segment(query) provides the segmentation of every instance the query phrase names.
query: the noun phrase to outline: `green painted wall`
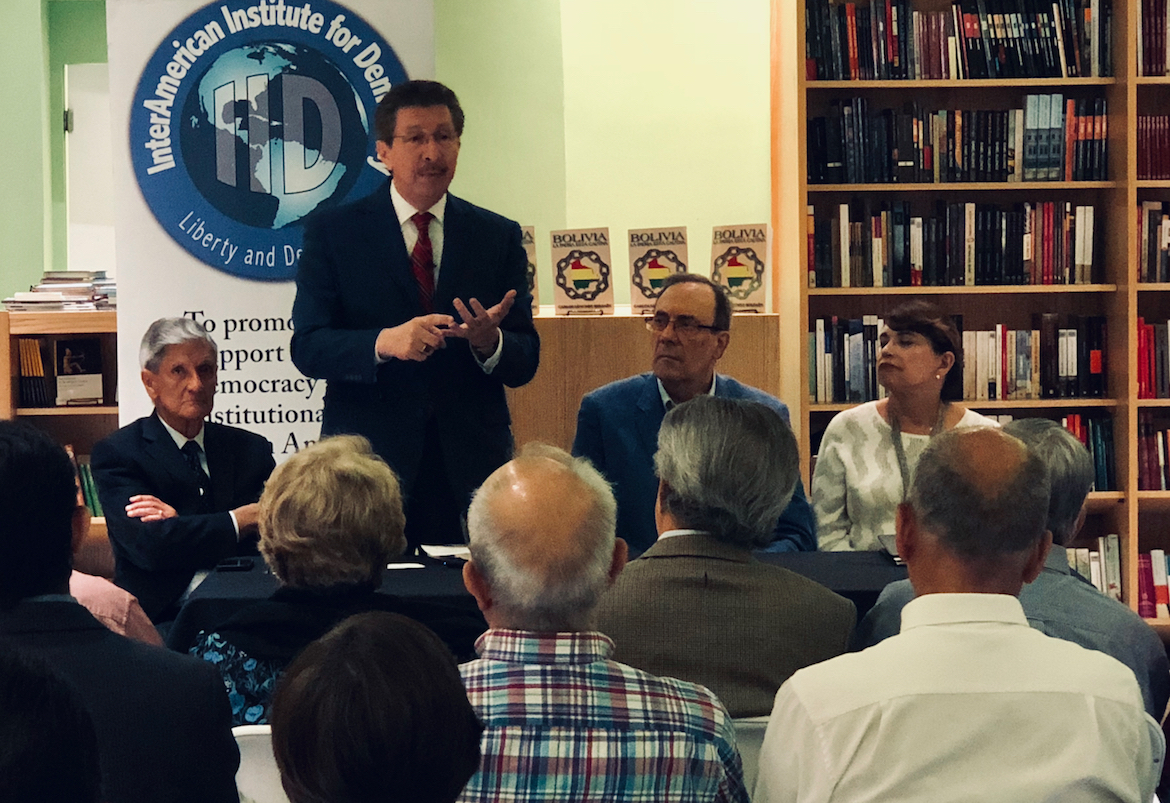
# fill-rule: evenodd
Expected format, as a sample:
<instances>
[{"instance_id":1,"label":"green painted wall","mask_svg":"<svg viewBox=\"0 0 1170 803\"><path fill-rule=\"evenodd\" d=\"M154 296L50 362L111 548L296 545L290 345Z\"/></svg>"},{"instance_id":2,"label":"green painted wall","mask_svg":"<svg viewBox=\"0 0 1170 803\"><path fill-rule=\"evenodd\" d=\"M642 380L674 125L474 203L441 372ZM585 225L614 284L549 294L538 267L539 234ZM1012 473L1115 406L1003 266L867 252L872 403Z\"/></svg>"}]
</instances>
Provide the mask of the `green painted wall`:
<instances>
[{"instance_id":1,"label":"green painted wall","mask_svg":"<svg viewBox=\"0 0 1170 803\"><path fill-rule=\"evenodd\" d=\"M687 225L690 263L696 272L709 273L711 228L715 225L768 222L770 209L769 96L769 0L589 0L563 0L561 5L564 72L567 219L570 227L610 226L617 302L629 302L628 228Z\"/></svg>"},{"instance_id":2,"label":"green painted wall","mask_svg":"<svg viewBox=\"0 0 1170 803\"><path fill-rule=\"evenodd\" d=\"M49 146L50 158L52 269L63 270L68 268L65 166L65 135L63 127L65 64L101 63L107 60L105 1L101 0L49 0L47 17L49 49Z\"/></svg>"},{"instance_id":3,"label":"green painted wall","mask_svg":"<svg viewBox=\"0 0 1170 803\"><path fill-rule=\"evenodd\" d=\"M549 272L548 232L566 226L566 194L564 100L561 52L561 9L556 0L494 0L488 3L465 0L436 0L436 78L452 87L459 95L467 120L453 192L537 229L538 263L544 277ZM551 279L543 280L539 289L543 303L552 303Z\"/></svg>"},{"instance_id":4,"label":"green painted wall","mask_svg":"<svg viewBox=\"0 0 1170 803\"><path fill-rule=\"evenodd\" d=\"M624 241L626 229L662 225L688 225L692 265L705 272L711 226L766 221L769 217L769 0L637 0L436 0L436 76L459 92L468 119L454 192L537 228L542 302L552 303L548 232L562 227L610 226L618 302L628 302L628 261ZM64 137L61 128L64 64L105 60L105 0L7 0L16 5L0 32L0 62L7 113L0 122L0 138L11 174L0 191L0 292L8 294L35 281L44 267L65 267Z\"/></svg>"},{"instance_id":5,"label":"green painted wall","mask_svg":"<svg viewBox=\"0 0 1170 803\"><path fill-rule=\"evenodd\" d=\"M50 246L45 225L48 205L48 54L45 3L41 0L9 0L5 4L4 24L0 26L0 91L0 150L4 155L4 180L0 184L0 294L7 296L37 281L47 263Z\"/></svg>"}]
</instances>

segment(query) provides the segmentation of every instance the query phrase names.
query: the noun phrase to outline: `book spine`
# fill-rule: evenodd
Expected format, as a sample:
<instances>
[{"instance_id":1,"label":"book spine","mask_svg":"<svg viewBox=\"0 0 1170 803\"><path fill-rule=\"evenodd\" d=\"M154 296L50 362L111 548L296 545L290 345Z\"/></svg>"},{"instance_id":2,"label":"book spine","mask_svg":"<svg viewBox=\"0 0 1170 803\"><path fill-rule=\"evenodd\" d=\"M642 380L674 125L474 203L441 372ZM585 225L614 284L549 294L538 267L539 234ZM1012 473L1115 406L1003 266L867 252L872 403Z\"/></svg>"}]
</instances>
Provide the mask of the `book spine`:
<instances>
[{"instance_id":1,"label":"book spine","mask_svg":"<svg viewBox=\"0 0 1170 803\"><path fill-rule=\"evenodd\" d=\"M1144 553L1138 556L1138 614L1144 618L1156 618L1156 607L1153 574L1153 566L1150 554Z\"/></svg>"}]
</instances>

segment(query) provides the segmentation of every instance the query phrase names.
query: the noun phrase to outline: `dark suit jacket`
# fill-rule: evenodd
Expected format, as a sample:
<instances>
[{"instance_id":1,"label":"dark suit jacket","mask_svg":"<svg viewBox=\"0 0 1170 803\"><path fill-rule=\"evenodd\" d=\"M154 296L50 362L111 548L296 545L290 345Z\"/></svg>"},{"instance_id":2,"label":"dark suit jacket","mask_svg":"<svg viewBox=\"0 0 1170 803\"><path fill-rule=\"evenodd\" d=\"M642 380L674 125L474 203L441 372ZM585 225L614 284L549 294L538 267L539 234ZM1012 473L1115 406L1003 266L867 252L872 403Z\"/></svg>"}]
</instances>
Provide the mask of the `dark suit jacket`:
<instances>
[{"instance_id":1,"label":"dark suit jacket","mask_svg":"<svg viewBox=\"0 0 1170 803\"><path fill-rule=\"evenodd\" d=\"M104 801L108 803L219 803L238 800L234 778L240 757L231 732L229 708L223 682L213 667L197 660L125 638L108 630L81 606L71 601L24 602L7 611L0 610L0 642L17 645L44 655L52 666L75 687L91 714L99 746Z\"/></svg>"},{"instance_id":2,"label":"dark suit jacket","mask_svg":"<svg viewBox=\"0 0 1170 803\"><path fill-rule=\"evenodd\" d=\"M649 548L657 538L654 509L658 486L653 460L657 447L657 438L665 413L657 381L652 373L646 373L606 385L587 394L581 402L572 454L588 457L613 485L618 504L617 535L627 541L634 554ZM816 527L813 512L799 480L796 491L776 526L771 551L816 551ZM787 423L789 419L787 407L776 398L724 375L718 375L715 388L718 397L760 402L777 411Z\"/></svg>"},{"instance_id":3,"label":"dark suit jacket","mask_svg":"<svg viewBox=\"0 0 1170 803\"><path fill-rule=\"evenodd\" d=\"M534 376L539 360L539 339L532 322L531 297L527 290L526 261L519 224L448 194L444 223L442 259L434 299L434 312L456 316L452 299L478 299L486 308L498 303L510 288L517 291L516 302L501 324L503 347L500 360L490 375L483 372L465 340L453 339L424 362L391 360L379 366L374 355L378 332L424 314L387 184L363 200L316 215L306 226L298 272L291 354L294 363L304 375L327 380L322 434L355 433L366 436L396 472L409 496L421 457L426 421L434 415L449 479L455 492L465 497L512 455L512 438L504 388L522 386Z\"/></svg>"},{"instance_id":4,"label":"dark suit jacket","mask_svg":"<svg viewBox=\"0 0 1170 803\"><path fill-rule=\"evenodd\" d=\"M136 596L147 615L155 622L174 617L173 603L181 596L197 570L213 568L219 560L238 554L255 554L254 538L239 542L228 510L257 501L274 466L271 443L262 436L237 428L206 421L204 443L212 487L210 504L204 509L199 496L198 480L155 413L127 425L94 446L91 462L115 557L115 582ZM131 495L152 494L176 509L178 517L147 523L126 517L125 508Z\"/></svg>"},{"instance_id":5,"label":"dark suit jacket","mask_svg":"<svg viewBox=\"0 0 1170 803\"><path fill-rule=\"evenodd\" d=\"M797 670L843 653L848 648L857 615L853 603L805 577L785 569L756 561L749 552L700 535L681 535L658 541L638 559L627 565L598 608L598 629L612 638L616 646L614 659L651 673L696 682L710 688L724 703L734 718L769 714L778 687Z\"/></svg>"}]
</instances>

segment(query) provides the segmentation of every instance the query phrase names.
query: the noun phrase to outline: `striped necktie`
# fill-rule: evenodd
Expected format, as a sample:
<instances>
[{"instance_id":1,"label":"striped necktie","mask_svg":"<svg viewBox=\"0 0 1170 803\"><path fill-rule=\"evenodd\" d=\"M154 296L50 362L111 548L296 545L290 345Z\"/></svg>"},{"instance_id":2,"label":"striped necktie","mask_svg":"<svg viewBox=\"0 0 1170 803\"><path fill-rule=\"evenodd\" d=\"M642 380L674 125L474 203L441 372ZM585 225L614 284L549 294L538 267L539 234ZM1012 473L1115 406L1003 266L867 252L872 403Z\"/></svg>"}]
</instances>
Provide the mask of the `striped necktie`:
<instances>
[{"instance_id":1,"label":"striped necktie","mask_svg":"<svg viewBox=\"0 0 1170 803\"><path fill-rule=\"evenodd\" d=\"M429 234L429 223L435 216L428 212L417 212L411 219L417 229L418 237L411 254L411 266L419 291L419 298L424 311L428 313L433 312L433 298L435 287L433 249Z\"/></svg>"}]
</instances>

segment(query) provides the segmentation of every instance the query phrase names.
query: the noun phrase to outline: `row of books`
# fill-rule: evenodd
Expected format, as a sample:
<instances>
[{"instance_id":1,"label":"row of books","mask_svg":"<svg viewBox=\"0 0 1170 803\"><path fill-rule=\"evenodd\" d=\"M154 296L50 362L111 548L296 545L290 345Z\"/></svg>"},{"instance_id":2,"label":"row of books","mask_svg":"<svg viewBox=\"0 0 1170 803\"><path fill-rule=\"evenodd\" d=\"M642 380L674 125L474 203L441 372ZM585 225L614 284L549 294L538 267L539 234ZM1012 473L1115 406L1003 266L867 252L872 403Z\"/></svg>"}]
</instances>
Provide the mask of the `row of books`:
<instances>
[{"instance_id":1,"label":"row of books","mask_svg":"<svg viewBox=\"0 0 1170 803\"><path fill-rule=\"evenodd\" d=\"M1106 180L1107 172L1107 106L1105 98L1070 98L1058 93L1028 94L1021 108L1001 110L925 109L917 102L906 103L901 110L886 108L871 113L868 100L861 96L831 101L827 114L809 118L807 126L809 184L866 183L930 183Z\"/></svg>"},{"instance_id":2,"label":"row of books","mask_svg":"<svg viewBox=\"0 0 1170 803\"><path fill-rule=\"evenodd\" d=\"M1098 537L1096 550L1089 547L1068 548L1066 552L1067 560L1070 568L1092 583L1100 591L1113 599L1120 601L1122 596L1120 549L1120 539L1116 533Z\"/></svg>"},{"instance_id":3,"label":"row of books","mask_svg":"<svg viewBox=\"0 0 1170 803\"><path fill-rule=\"evenodd\" d=\"M97 491L88 457L78 458L71 444L66 444L64 448L73 464L84 503L92 516L105 516Z\"/></svg>"},{"instance_id":4,"label":"row of books","mask_svg":"<svg viewBox=\"0 0 1170 803\"><path fill-rule=\"evenodd\" d=\"M963 331L963 397L969 401L1074 398L1103 398L1106 387L1106 316L1060 315L1056 313L1033 313L1032 329L1012 330L999 323L992 329ZM885 394L878 382L879 338L885 323L876 315L847 319L835 316L815 319L808 337L809 373L809 398L814 403L858 403L881 398ZM954 316L961 329L961 316Z\"/></svg>"},{"instance_id":5,"label":"row of books","mask_svg":"<svg viewBox=\"0 0 1170 803\"><path fill-rule=\"evenodd\" d=\"M1169 434L1165 423L1161 424L1156 420L1154 412L1149 410L1140 410L1138 418L1138 490L1170 490L1170 456L1167 452Z\"/></svg>"},{"instance_id":6,"label":"row of books","mask_svg":"<svg viewBox=\"0 0 1170 803\"><path fill-rule=\"evenodd\" d=\"M46 271L40 283L30 287L29 292L18 292L3 301L4 308L10 312L87 311L116 308L117 302L116 282L103 271L69 270L65 271Z\"/></svg>"},{"instance_id":7,"label":"row of books","mask_svg":"<svg viewBox=\"0 0 1170 803\"><path fill-rule=\"evenodd\" d=\"M1146 200L1137 205L1138 262L1137 267L1137 277L1140 282L1170 282L1170 203Z\"/></svg>"},{"instance_id":8,"label":"row of books","mask_svg":"<svg viewBox=\"0 0 1170 803\"><path fill-rule=\"evenodd\" d=\"M100 405L104 399L101 338L93 337L47 338L22 337L17 339L19 363L18 403L20 407L46 407L70 405Z\"/></svg>"},{"instance_id":9,"label":"row of books","mask_svg":"<svg viewBox=\"0 0 1170 803\"><path fill-rule=\"evenodd\" d=\"M805 7L807 80L857 80L1103 77L1112 74L1112 5L1110 0L956 0L947 9L932 12L913 10L907 0L871 0L867 3L808 0Z\"/></svg>"},{"instance_id":10,"label":"row of books","mask_svg":"<svg viewBox=\"0 0 1170 803\"><path fill-rule=\"evenodd\" d=\"M1138 558L1138 614L1144 618L1170 618L1170 587L1166 553L1161 549L1152 549L1147 553L1139 553Z\"/></svg>"},{"instance_id":11,"label":"row of books","mask_svg":"<svg viewBox=\"0 0 1170 803\"><path fill-rule=\"evenodd\" d=\"M1138 76L1165 76L1170 62L1170 41L1167 36L1167 31L1170 26L1170 4L1165 0L1141 0L1137 5L1138 19L1137 58Z\"/></svg>"},{"instance_id":12,"label":"row of books","mask_svg":"<svg viewBox=\"0 0 1170 803\"><path fill-rule=\"evenodd\" d=\"M1170 398L1170 322L1149 322L1143 317L1139 317L1137 323L1138 355L1137 360L1138 397L1142 399Z\"/></svg>"},{"instance_id":13,"label":"row of books","mask_svg":"<svg viewBox=\"0 0 1170 803\"><path fill-rule=\"evenodd\" d=\"M1137 176L1139 180L1170 180L1170 115L1139 115L1137 119Z\"/></svg>"},{"instance_id":14,"label":"row of books","mask_svg":"<svg viewBox=\"0 0 1170 803\"><path fill-rule=\"evenodd\" d=\"M1113 422L1111 417L1104 413L1087 414L1073 413L1063 417L1061 423L1085 445L1093 461L1094 473L1094 491L1113 491L1117 489L1113 441Z\"/></svg>"},{"instance_id":15,"label":"row of books","mask_svg":"<svg viewBox=\"0 0 1170 803\"><path fill-rule=\"evenodd\" d=\"M1044 202L1003 205L937 201L931 214L914 215L908 202L874 202L857 198L823 212L811 204L807 209L807 278L809 287L868 287L1092 284L1100 279L1095 209L1069 202Z\"/></svg>"}]
</instances>

